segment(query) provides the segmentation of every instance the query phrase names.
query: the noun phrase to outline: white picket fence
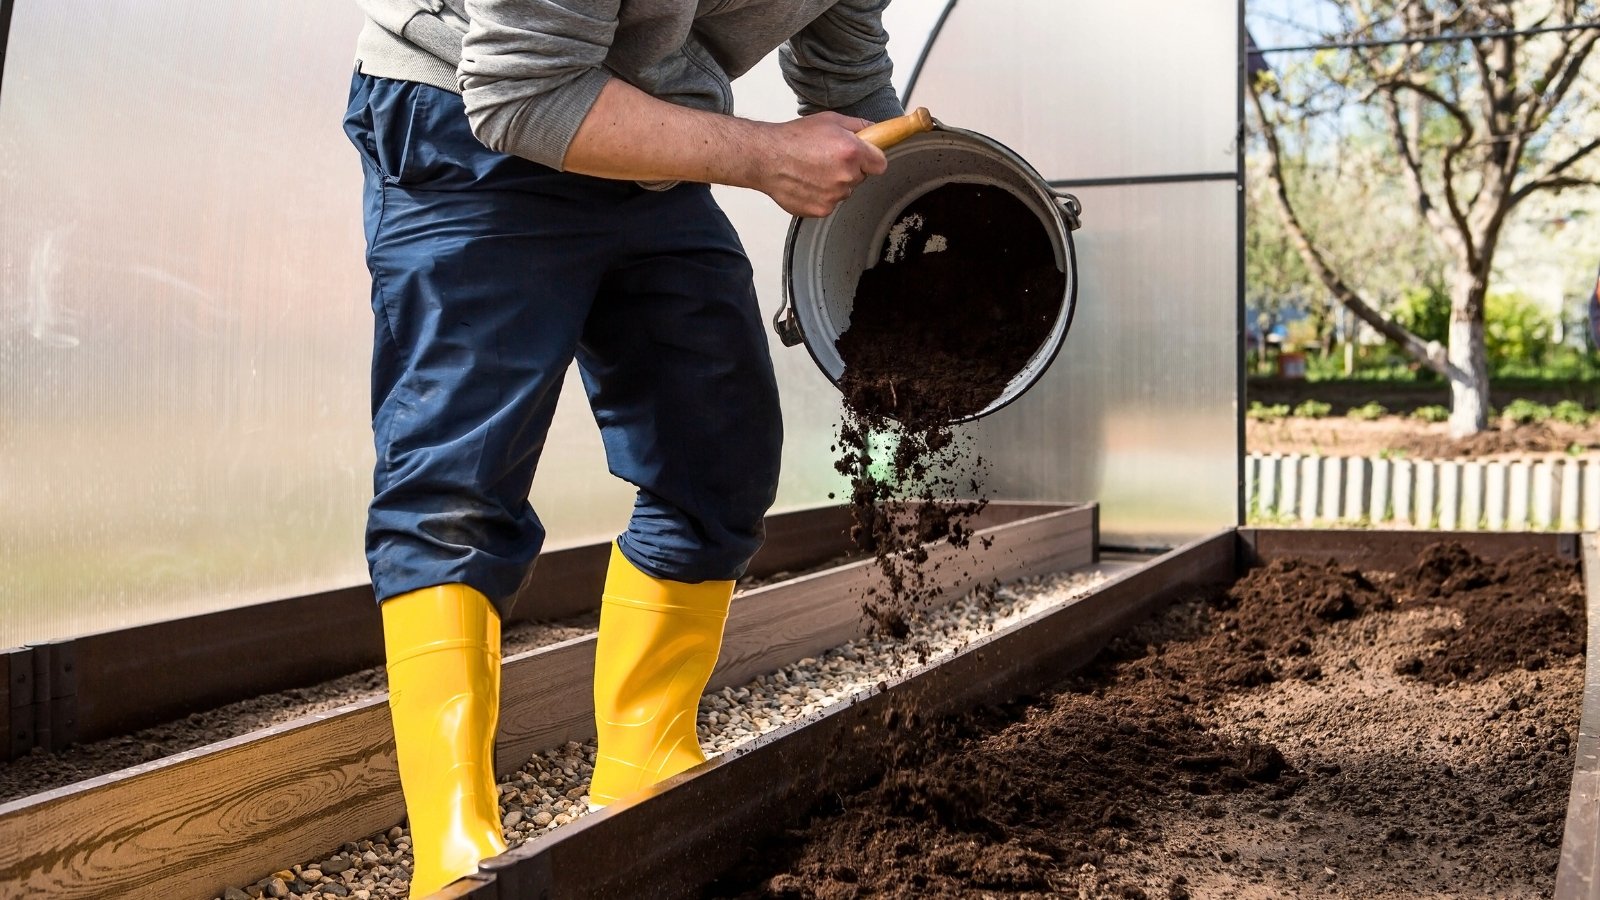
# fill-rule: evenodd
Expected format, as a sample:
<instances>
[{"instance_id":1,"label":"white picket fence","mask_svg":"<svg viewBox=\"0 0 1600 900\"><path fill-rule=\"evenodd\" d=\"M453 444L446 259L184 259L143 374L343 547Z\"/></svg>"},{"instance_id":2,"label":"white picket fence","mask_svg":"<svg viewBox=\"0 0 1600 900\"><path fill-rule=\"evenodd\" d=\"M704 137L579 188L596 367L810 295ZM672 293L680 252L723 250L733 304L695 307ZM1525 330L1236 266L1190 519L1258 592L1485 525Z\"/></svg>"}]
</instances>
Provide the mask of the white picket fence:
<instances>
[{"instance_id":1,"label":"white picket fence","mask_svg":"<svg viewBox=\"0 0 1600 900\"><path fill-rule=\"evenodd\" d=\"M1512 460L1418 460L1308 455L1250 454L1246 460L1247 516L1254 522L1298 521L1306 523L1363 522L1424 529L1512 531L1527 530L1600 531L1600 456Z\"/></svg>"}]
</instances>

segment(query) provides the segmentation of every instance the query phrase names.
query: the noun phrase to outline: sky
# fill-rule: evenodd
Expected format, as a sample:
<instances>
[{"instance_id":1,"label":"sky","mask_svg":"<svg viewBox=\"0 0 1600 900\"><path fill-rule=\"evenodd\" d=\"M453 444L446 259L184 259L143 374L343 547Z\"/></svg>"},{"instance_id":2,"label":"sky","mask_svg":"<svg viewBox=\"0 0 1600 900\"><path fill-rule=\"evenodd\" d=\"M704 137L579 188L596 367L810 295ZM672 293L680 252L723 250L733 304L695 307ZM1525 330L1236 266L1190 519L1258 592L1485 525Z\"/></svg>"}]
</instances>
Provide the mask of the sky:
<instances>
[{"instance_id":1,"label":"sky","mask_svg":"<svg viewBox=\"0 0 1600 900\"><path fill-rule=\"evenodd\" d=\"M1246 19L1248 27L1259 46L1288 46L1312 43L1324 33L1337 29L1337 19L1333 14L1334 4L1326 0L1246 0Z\"/></svg>"}]
</instances>

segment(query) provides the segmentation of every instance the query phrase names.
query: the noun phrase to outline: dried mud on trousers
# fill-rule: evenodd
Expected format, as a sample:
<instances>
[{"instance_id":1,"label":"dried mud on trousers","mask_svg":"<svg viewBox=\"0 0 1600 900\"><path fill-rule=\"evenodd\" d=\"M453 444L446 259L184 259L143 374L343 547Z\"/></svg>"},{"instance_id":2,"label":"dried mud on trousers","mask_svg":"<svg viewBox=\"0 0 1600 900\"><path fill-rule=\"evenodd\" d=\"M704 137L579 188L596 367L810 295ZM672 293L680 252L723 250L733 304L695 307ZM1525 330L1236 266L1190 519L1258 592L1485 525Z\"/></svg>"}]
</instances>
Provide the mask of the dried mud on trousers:
<instances>
[{"instance_id":1,"label":"dried mud on trousers","mask_svg":"<svg viewBox=\"0 0 1600 900\"><path fill-rule=\"evenodd\" d=\"M912 619L933 593L924 543L943 540L962 549L970 544L969 519L984 507L984 465L968 433L950 423L981 411L995 401L1045 342L1060 311L1066 276L1056 267L1050 238L1032 211L1010 193L994 186L953 183L936 188L905 207L879 250L878 263L861 274L848 327L835 343L846 367L840 383L846 407L838 445L838 471L850 478L855 543L875 557L885 579L864 601L864 611L876 631L904 638Z\"/></svg>"},{"instance_id":2,"label":"dried mud on trousers","mask_svg":"<svg viewBox=\"0 0 1600 900\"><path fill-rule=\"evenodd\" d=\"M713 896L780 898L1067 896L1138 898L1417 897L1547 897L1553 887L1582 688L1582 592L1575 563L1533 553L1492 565L1453 545L1441 545L1395 575L1286 559L1249 572L1232 586L1175 606L1121 638L1049 696L953 721L923 723L907 712L884 722L884 774L864 789L835 799L787 834L749 852L752 864L715 887ZM1566 613L1527 642L1516 621L1497 612L1511 596ZM1413 671L1410 658L1451 660ZM1559 641L1534 653L1537 640Z\"/></svg>"}]
</instances>

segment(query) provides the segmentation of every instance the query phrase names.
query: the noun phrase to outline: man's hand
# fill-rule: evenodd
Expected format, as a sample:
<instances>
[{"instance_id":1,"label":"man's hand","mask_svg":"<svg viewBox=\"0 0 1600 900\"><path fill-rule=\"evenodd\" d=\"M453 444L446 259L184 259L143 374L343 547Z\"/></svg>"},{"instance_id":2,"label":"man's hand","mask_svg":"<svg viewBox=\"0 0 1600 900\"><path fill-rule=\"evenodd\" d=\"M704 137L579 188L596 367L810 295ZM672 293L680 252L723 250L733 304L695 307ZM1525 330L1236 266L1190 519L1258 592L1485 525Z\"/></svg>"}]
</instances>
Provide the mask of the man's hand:
<instances>
[{"instance_id":1,"label":"man's hand","mask_svg":"<svg viewBox=\"0 0 1600 900\"><path fill-rule=\"evenodd\" d=\"M828 215L868 176L882 174L888 166L883 152L858 138L854 133L872 125L869 121L827 111L767 128L768 148L751 186L768 195L787 212L802 217L823 217Z\"/></svg>"}]
</instances>

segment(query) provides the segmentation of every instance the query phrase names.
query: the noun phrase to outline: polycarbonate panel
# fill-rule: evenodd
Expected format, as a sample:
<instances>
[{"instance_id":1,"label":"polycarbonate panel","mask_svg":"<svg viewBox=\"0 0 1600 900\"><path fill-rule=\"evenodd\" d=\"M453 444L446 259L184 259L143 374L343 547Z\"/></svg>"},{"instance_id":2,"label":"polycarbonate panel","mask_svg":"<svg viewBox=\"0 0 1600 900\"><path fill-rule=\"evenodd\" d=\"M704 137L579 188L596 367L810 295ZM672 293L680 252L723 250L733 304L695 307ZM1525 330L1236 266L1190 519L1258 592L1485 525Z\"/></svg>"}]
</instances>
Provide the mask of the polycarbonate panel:
<instances>
[{"instance_id":1,"label":"polycarbonate panel","mask_svg":"<svg viewBox=\"0 0 1600 900\"><path fill-rule=\"evenodd\" d=\"M359 167L340 130L358 18L351 4L302 0L235 7L194 0L150 0L137 4L56 0L16 4L0 108L0 511L0 646L33 642L364 582L360 534L370 487L367 375L371 328L359 211ZM1099 197L1124 194L1084 191L1089 226L1079 234L1083 316L1048 383L994 423L995 483L1006 496L1105 500L1107 524L1149 520L1198 528L1215 504L1144 492L1120 459L1170 446L1169 428L1143 413L1112 414L1121 404L1198 417L1183 439L1212 432L1225 410L1171 400L1159 385L1201 391L1194 373L1084 374L1080 352L1171 361L1172 349L1083 350L1093 317L1120 318L1115 305L1091 307L1131 275L1168 285L1184 279L1142 271L1234 233L1231 207L1186 217L1190 231L1135 220L1168 212L1130 205L1120 220ZM570 373L532 497L556 548L601 539L623 527L633 490L606 473L601 444L576 379ZM773 343L787 434L778 510L825 504L841 484L831 465L839 398L803 350ZM786 215L762 195L718 188L754 263L764 316L778 309ZM1040 130L1039 111L1067 103L1056 50L1037 59L1041 76L988 87L987 100L1034 111L1024 124ZM944 0L898 0L890 17L897 83L903 85ZM770 58L736 86L740 114L769 120L791 119L795 104ZM1161 80L1136 75L1094 83L1137 107L1181 106ZM1019 417L1037 406L1053 429L1072 429L1092 411L1103 441L1019 432ZM1074 152L1120 158L1115 132L1074 134ZM1142 319L1126 326L1108 320L1107 340L1160 333L1169 342L1187 337ZM931 59L916 100L933 105L931 87L942 66ZM1012 66L1015 51L1005 48L977 67ZM1165 20L1187 27L1190 13L1163 7ZM1061 47L1083 43L1082 30L1061 33ZM1123 246L1102 229L1124 219ZM1150 38L1129 14L1128 40ZM1096 479L1071 474L1099 458ZM1073 3L1090 22L1112 15ZM980 25L1015 30L1017 16ZM1193 73L1173 83L1196 90ZM1180 293L1212 290L1192 281ZM1154 238L1187 242L1155 248Z\"/></svg>"},{"instance_id":2,"label":"polycarbonate panel","mask_svg":"<svg viewBox=\"0 0 1600 900\"><path fill-rule=\"evenodd\" d=\"M306 0L226 9L202 0L154 0L136 5L56 0L18 4L12 26L0 113L0 462L0 648L363 583L362 533L372 460L367 389L372 324L362 250L359 164L340 128L360 20L353 4ZM625 526L634 489L607 473L601 442L575 372L569 372L531 499L548 529L547 549L604 540ZM820 505L839 487L829 450L838 411L837 395L801 352L777 354L788 440L778 510ZM761 194L718 189L752 253L767 315L775 308L786 215ZM773 120L793 118L795 105L773 58L736 86L742 114ZM895 43L914 61L933 19L911 3Z\"/></svg>"},{"instance_id":3,"label":"polycarbonate panel","mask_svg":"<svg viewBox=\"0 0 1600 900\"><path fill-rule=\"evenodd\" d=\"M960 0L935 39L911 100L947 123L988 134L1026 157L1048 179L1081 179L1235 171L1239 9L1237 0L1135 0L1113 3L1070 2L1066 0Z\"/></svg>"},{"instance_id":4,"label":"polycarbonate panel","mask_svg":"<svg viewBox=\"0 0 1600 900\"><path fill-rule=\"evenodd\" d=\"M362 248L359 161L341 130L360 19L353 3L311 0L238 6L194 0L149 0L137 4L54 0L16 4L0 108L0 517L0 648L363 583L362 530L371 482L368 379L372 326ZM633 490L606 474L598 433L572 378L547 449L537 501L555 547L603 538L626 521Z\"/></svg>"},{"instance_id":5,"label":"polycarbonate panel","mask_svg":"<svg viewBox=\"0 0 1600 900\"><path fill-rule=\"evenodd\" d=\"M1042 381L1014 405L979 423L981 453L994 463L989 487L997 498L1031 500L1097 499L1101 504L1102 540L1114 545L1167 546L1237 523L1238 478L1236 188L1232 183L1191 183L1080 189L1084 226L1075 235L1080 283L1076 317L1060 356Z\"/></svg>"},{"instance_id":6,"label":"polycarbonate panel","mask_svg":"<svg viewBox=\"0 0 1600 900\"><path fill-rule=\"evenodd\" d=\"M7 53L0 121L0 500L0 647L362 581L359 525L370 479L364 383L370 332L353 187L358 170L337 129L349 77L354 12L311 1L230 8L198 0L136 4L55 0L17 3Z\"/></svg>"}]
</instances>

